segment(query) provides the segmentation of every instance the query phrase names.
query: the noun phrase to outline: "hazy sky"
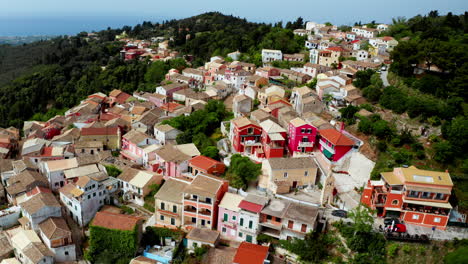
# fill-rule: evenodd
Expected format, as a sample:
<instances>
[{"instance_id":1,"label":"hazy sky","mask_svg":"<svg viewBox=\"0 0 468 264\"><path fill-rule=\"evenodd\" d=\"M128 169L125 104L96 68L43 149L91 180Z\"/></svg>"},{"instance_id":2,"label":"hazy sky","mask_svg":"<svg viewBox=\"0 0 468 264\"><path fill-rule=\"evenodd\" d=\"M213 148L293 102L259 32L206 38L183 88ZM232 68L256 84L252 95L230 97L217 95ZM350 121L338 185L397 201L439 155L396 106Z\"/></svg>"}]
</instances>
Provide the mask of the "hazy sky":
<instances>
[{"instance_id":1,"label":"hazy sky","mask_svg":"<svg viewBox=\"0 0 468 264\"><path fill-rule=\"evenodd\" d=\"M219 0L136 0L132 1L126 0L17 0L5 1L0 9L0 23L6 23L20 19L51 19L55 21L76 19L93 21L97 19L104 21L108 19L114 21L120 18L127 21L138 21L149 20L153 21L171 18L182 18L210 11L220 11L224 13L247 18L249 20L259 22L269 22L294 20L300 15L306 20L321 22L331 22L335 24L351 24L357 21L364 21L390 22L391 18L399 16L411 17L418 14L425 14L432 10L439 10L440 15L450 11L457 15L468 10L468 0L389 0L385 1L367 0L268 0L229 0L225 1Z\"/></svg>"}]
</instances>

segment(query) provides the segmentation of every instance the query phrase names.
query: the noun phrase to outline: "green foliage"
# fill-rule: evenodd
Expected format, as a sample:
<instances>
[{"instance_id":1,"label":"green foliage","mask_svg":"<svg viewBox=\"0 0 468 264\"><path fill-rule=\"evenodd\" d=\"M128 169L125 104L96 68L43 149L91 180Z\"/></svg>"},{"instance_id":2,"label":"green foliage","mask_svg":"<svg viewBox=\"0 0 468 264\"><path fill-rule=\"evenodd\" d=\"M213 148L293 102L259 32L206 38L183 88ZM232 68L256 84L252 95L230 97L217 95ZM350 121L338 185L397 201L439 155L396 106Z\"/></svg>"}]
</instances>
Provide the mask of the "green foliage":
<instances>
[{"instance_id":1,"label":"green foliage","mask_svg":"<svg viewBox=\"0 0 468 264\"><path fill-rule=\"evenodd\" d=\"M356 73L356 77L353 83L354 85L355 86L362 89L370 85L371 83L371 78L375 71L374 71L370 69L363 71L359 71Z\"/></svg>"},{"instance_id":2,"label":"green foliage","mask_svg":"<svg viewBox=\"0 0 468 264\"><path fill-rule=\"evenodd\" d=\"M44 114L43 114L39 112L34 114L31 118L31 120L40 121L47 121L52 118L58 115L64 115L67 109L65 108L61 109L51 108Z\"/></svg>"},{"instance_id":3,"label":"green foliage","mask_svg":"<svg viewBox=\"0 0 468 264\"><path fill-rule=\"evenodd\" d=\"M209 157L213 159L219 160L219 149L215 146L208 146L201 150L201 155Z\"/></svg>"},{"instance_id":4,"label":"green foliage","mask_svg":"<svg viewBox=\"0 0 468 264\"><path fill-rule=\"evenodd\" d=\"M372 225L374 221L374 219L372 215L372 211L367 207L361 204L355 208L351 211L349 213L349 217L354 223L354 228L355 232L370 232L372 229Z\"/></svg>"},{"instance_id":5,"label":"green foliage","mask_svg":"<svg viewBox=\"0 0 468 264\"><path fill-rule=\"evenodd\" d=\"M166 228L149 226L148 227L147 226L143 235L141 244L145 246L161 245L161 243L166 237L170 237L177 241L183 238L185 232Z\"/></svg>"},{"instance_id":6,"label":"green foliage","mask_svg":"<svg viewBox=\"0 0 468 264\"><path fill-rule=\"evenodd\" d=\"M119 176L122 172L123 171L119 169L113 165L104 165L106 169L108 175L112 177L116 177L115 178Z\"/></svg>"},{"instance_id":7,"label":"green foliage","mask_svg":"<svg viewBox=\"0 0 468 264\"><path fill-rule=\"evenodd\" d=\"M275 238L271 236L270 236L262 233L256 236L258 237L256 238L258 243L260 244L265 243L274 243L278 242L278 239Z\"/></svg>"},{"instance_id":8,"label":"green foliage","mask_svg":"<svg viewBox=\"0 0 468 264\"><path fill-rule=\"evenodd\" d=\"M348 125L356 123L355 122L356 118L355 114L359 111L359 107L358 107L351 105L347 105L349 106L339 109L340 114L341 112L341 117Z\"/></svg>"},{"instance_id":9,"label":"green foliage","mask_svg":"<svg viewBox=\"0 0 468 264\"><path fill-rule=\"evenodd\" d=\"M285 69L289 69L293 67L304 67L302 66L306 63L305 62L289 61L273 61L272 64L273 67L281 68Z\"/></svg>"},{"instance_id":10,"label":"green foliage","mask_svg":"<svg viewBox=\"0 0 468 264\"><path fill-rule=\"evenodd\" d=\"M233 154L231 158L230 166L228 170L228 173L231 178L232 182L230 180L230 184L236 188L241 188L247 186L248 183L256 180L261 173L261 164L257 164L253 162L247 157L245 157L239 154Z\"/></svg>"},{"instance_id":11,"label":"green foliage","mask_svg":"<svg viewBox=\"0 0 468 264\"><path fill-rule=\"evenodd\" d=\"M387 249L387 256L392 257L394 257L398 251L399 247L399 244L395 243L393 243L389 245Z\"/></svg>"},{"instance_id":12,"label":"green foliage","mask_svg":"<svg viewBox=\"0 0 468 264\"><path fill-rule=\"evenodd\" d=\"M283 248L299 256L299 259L304 262L318 263L324 260L328 256L327 247L331 244L326 234L322 234L317 232L306 234L305 239L299 239L295 238L292 240L280 240L279 243Z\"/></svg>"},{"instance_id":13,"label":"green foliage","mask_svg":"<svg viewBox=\"0 0 468 264\"><path fill-rule=\"evenodd\" d=\"M93 263L102 263L101 261L105 260L105 263L128 263L134 256L138 247L138 240L136 228L130 231L108 229L96 226L90 225L89 232L90 232L88 249L85 254L85 258Z\"/></svg>"}]
</instances>

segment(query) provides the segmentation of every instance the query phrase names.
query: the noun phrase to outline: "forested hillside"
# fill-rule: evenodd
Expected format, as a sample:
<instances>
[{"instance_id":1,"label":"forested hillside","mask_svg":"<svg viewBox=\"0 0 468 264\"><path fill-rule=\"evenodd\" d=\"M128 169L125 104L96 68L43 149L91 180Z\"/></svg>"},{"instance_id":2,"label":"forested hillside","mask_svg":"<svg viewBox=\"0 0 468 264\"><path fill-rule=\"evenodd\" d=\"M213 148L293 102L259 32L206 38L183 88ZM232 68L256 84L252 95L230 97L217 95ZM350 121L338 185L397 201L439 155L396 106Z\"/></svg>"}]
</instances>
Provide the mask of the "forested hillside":
<instances>
[{"instance_id":1,"label":"forested hillside","mask_svg":"<svg viewBox=\"0 0 468 264\"><path fill-rule=\"evenodd\" d=\"M85 32L72 37L61 37L46 41L37 42L20 46L3 45L0 54L0 126L14 126L21 127L24 120L28 120L35 113L71 107L87 95L98 91L107 92L113 89L120 89L130 93L136 90L153 90L170 68L183 68L185 64L182 59L166 63L162 62L150 63L143 61L124 62L118 55L122 44L114 41L116 35L126 31L131 38L146 39L156 36L173 37L172 47L186 54L192 54L195 59L192 66L201 66L211 55L225 55L229 52L239 50L246 53L243 60L260 64L261 57L259 51L263 48L281 49L285 52L297 52L303 48L304 39L293 35L292 29L302 27L302 18L293 23L289 22L287 30L279 23L274 26L248 22L244 19L217 13L208 13L185 19L168 21L161 23L144 22L133 27L126 26L121 29L110 29L98 32L98 39L88 39Z\"/></svg>"}]
</instances>

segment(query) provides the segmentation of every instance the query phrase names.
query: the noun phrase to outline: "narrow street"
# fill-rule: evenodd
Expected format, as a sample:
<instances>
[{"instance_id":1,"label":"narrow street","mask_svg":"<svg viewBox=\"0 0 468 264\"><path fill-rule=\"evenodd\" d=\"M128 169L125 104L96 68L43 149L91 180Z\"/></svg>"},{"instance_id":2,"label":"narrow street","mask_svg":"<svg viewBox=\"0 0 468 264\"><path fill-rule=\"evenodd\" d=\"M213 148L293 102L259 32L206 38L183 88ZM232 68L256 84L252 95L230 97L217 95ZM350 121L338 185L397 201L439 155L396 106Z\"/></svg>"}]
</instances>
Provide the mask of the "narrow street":
<instances>
[{"instance_id":1,"label":"narrow street","mask_svg":"<svg viewBox=\"0 0 468 264\"><path fill-rule=\"evenodd\" d=\"M384 86L386 87L390 85L387 78L388 76L388 69L384 71L381 71L380 75Z\"/></svg>"}]
</instances>

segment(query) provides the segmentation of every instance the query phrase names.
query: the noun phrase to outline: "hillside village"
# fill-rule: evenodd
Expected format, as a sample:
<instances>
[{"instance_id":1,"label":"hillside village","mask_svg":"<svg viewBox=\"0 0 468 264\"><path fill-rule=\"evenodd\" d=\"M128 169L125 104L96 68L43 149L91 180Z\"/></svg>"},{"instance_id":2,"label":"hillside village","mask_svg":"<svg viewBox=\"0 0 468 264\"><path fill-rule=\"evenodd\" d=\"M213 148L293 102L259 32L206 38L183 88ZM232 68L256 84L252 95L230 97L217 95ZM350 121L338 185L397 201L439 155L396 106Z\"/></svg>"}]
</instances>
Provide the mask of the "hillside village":
<instances>
[{"instance_id":1,"label":"hillside village","mask_svg":"<svg viewBox=\"0 0 468 264\"><path fill-rule=\"evenodd\" d=\"M298 240L308 241L313 234L338 234L347 227L339 226L354 219L351 212L372 211L372 230L388 240L448 240L468 238L468 232L452 223L466 223L466 216L451 204L454 185L450 172L422 169L413 164L396 167L371 180L375 159L367 138L348 127L343 109L356 106L356 121L375 115L368 101L354 84L360 72L370 70L379 74L384 85L388 85L387 70L392 62L389 54L400 43L392 37L379 35L390 27L380 23L375 27L355 26L346 32L336 27L308 21L303 28L294 30L294 34L306 38L303 53L287 54L279 50L265 49L261 51L262 66L241 61L241 52L233 51L224 57L214 56L201 67L169 70L151 92L137 91L131 94L116 89L107 94L101 92L92 94L64 113L45 121L25 121L22 130L12 127L0 129L0 161L2 210L0 214L1 263L107 263L102 260L111 258L118 263L307 263L292 245ZM169 61L183 55L169 47L169 40L162 37L140 40L121 34L115 39L122 44L120 55L123 60ZM341 252L336 248L329 254L336 259L350 260L353 256L345 242L346 234L334 237L342 247Z\"/></svg>"}]
</instances>

